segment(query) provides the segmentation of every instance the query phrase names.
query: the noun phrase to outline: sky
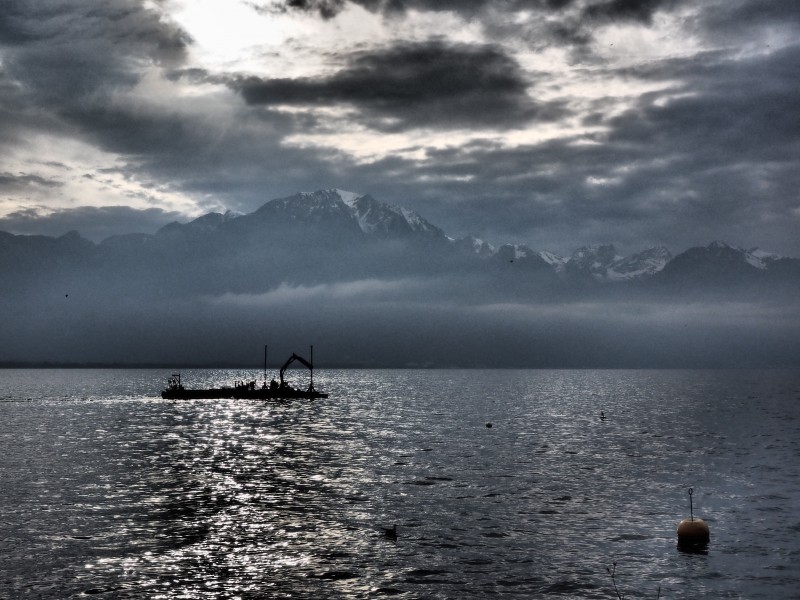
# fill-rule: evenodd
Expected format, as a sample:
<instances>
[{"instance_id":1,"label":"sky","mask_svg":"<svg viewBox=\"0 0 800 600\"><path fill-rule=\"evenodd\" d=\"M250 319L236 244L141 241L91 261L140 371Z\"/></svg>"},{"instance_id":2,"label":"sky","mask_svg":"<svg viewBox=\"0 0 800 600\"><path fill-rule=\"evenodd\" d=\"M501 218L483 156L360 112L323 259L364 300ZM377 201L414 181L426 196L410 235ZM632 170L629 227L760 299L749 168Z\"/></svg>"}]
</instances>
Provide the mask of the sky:
<instances>
[{"instance_id":1,"label":"sky","mask_svg":"<svg viewBox=\"0 0 800 600\"><path fill-rule=\"evenodd\" d=\"M0 230L21 234L59 235L74 229L95 242L118 233L152 232L172 220L186 221L211 211L251 212L269 200L323 188L351 189L416 211L453 237L474 234L497 244L510 242L566 254L585 244L613 243L624 254L663 244L675 252L717 240L799 257L800 243L800 3L781 0L261 0L6 0L0 13Z\"/></svg>"}]
</instances>

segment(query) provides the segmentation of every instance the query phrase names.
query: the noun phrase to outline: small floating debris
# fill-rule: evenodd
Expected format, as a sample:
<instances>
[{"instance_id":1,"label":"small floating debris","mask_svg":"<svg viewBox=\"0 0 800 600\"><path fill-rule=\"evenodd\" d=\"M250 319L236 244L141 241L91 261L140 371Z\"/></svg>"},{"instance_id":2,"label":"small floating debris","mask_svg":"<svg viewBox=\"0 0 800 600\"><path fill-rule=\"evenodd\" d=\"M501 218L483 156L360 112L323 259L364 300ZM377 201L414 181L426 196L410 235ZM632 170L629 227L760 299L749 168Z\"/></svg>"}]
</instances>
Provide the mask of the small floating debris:
<instances>
[{"instance_id":1,"label":"small floating debris","mask_svg":"<svg viewBox=\"0 0 800 600\"><path fill-rule=\"evenodd\" d=\"M384 530L384 534L386 538L392 540L396 541L397 539L397 526L395 523L392 528L388 528Z\"/></svg>"},{"instance_id":2,"label":"small floating debris","mask_svg":"<svg viewBox=\"0 0 800 600\"><path fill-rule=\"evenodd\" d=\"M328 571L317 575L312 575L312 577L324 580L338 581L343 580L355 579L360 577L360 575L356 573L348 571Z\"/></svg>"},{"instance_id":3,"label":"small floating debris","mask_svg":"<svg viewBox=\"0 0 800 600\"><path fill-rule=\"evenodd\" d=\"M690 552L706 552L710 539L710 533L708 525L701 519L695 519L693 516L693 505L692 500L693 488L689 487L688 491L690 502L690 519L685 519L680 522L677 528L678 546L680 550Z\"/></svg>"},{"instance_id":4,"label":"small floating debris","mask_svg":"<svg viewBox=\"0 0 800 600\"><path fill-rule=\"evenodd\" d=\"M493 426L494 425L490 422L487 422L486 424L486 428L492 428Z\"/></svg>"}]
</instances>

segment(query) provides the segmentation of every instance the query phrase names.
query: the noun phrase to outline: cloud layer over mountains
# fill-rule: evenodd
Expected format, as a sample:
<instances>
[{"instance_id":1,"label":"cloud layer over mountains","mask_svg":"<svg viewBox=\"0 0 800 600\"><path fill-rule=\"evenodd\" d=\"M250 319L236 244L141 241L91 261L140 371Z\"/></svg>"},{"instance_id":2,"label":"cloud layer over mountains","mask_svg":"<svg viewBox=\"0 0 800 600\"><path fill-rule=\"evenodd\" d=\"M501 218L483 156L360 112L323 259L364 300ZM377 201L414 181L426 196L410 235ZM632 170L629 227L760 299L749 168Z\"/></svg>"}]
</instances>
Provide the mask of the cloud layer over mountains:
<instances>
[{"instance_id":1,"label":"cloud layer over mountains","mask_svg":"<svg viewBox=\"0 0 800 600\"><path fill-rule=\"evenodd\" d=\"M628 367L797 366L800 362L800 319L795 306L800 293L800 261L755 249L745 250L717 242L673 256L662 246L624 257L611 246L584 247L565 257L519 245L496 245L474 238L455 239L414 212L367 197L332 189L273 200L250 214L211 213L186 224L171 223L154 234L114 235L95 245L74 232L57 238L0 234L0 271L5 291L0 295L1 361L191 364L257 364L265 342L278 357L314 344L319 365L479 367Z\"/></svg>"},{"instance_id":2,"label":"cloud layer over mountains","mask_svg":"<svg viewBox=\"0 0 800 600\"><path fill-rule=\"evenodd\" d=\"M458 238L471 232L490 239L520 240L564 254L587 244L615 244L625 255L646 247L688 248L719 238L747 248L769 241L777 253L800 255L799 149L800 7L786 0L514 0L497 3L486 0L147 0L7 0L0 12L0 230L54 234L75 227L97 242L111 233L151 232L175 218L185 219L226 207L249 214L268 199L329 185L372 190L382 198L426 215Z\"/></svg>"}]
</instances>

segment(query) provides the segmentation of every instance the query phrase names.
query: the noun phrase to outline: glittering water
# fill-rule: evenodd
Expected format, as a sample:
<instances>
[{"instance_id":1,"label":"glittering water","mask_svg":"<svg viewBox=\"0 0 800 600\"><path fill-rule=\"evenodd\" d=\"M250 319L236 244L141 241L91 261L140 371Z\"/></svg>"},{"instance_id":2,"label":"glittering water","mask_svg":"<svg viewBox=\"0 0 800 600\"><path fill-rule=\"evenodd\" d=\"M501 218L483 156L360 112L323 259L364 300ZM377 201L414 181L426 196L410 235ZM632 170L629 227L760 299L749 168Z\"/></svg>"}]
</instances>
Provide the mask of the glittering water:
<instances>
[{"instance_id":1,"label":"glittering water","mask_svg":"<svg viewBox=\"0 0 800 600\"><path fill-rule=\"evenodd\" d=\"M4 370L0 380L0 598L218 598L616 598L607 570L616 561L616 584L628 598L674 598L792 598L800 587L800 373L769 371L316 371L316 386L330 393L330 399L282 404L234 400L164 401L157 396L169 372L92 370ZM675 527L688 513L687 487L694 486L694 511L710 525L712 539L707 554L685 554L676 549ZM200 386L257 378L257 372L184 371L184 382ZM398 524L398 541L385 538L384 529Z\"/></svg>"}]
</instances>

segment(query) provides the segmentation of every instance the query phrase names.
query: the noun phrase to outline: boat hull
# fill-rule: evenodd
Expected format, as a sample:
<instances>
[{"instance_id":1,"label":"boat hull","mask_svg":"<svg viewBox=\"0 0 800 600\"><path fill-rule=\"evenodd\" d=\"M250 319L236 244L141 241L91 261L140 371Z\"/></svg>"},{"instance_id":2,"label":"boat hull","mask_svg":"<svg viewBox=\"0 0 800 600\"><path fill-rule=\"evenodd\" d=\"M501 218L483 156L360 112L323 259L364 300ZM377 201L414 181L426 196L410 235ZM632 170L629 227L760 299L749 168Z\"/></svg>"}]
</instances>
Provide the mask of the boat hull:
<instances>
[{"instance_id":1,"label":"boat hull","mask_svg":"<svg viewBox=\"0 0 800 600\"><path fill-rule=\"evenodd\" d=\"M280 389L258 388L254 389L244 388L226 388L198 389L166 389L160 394L163 399L181 400L198 399L243 399L266 400L305 399L328 398L328 394L312 390Z\"/></svg>"}]
</instances>

